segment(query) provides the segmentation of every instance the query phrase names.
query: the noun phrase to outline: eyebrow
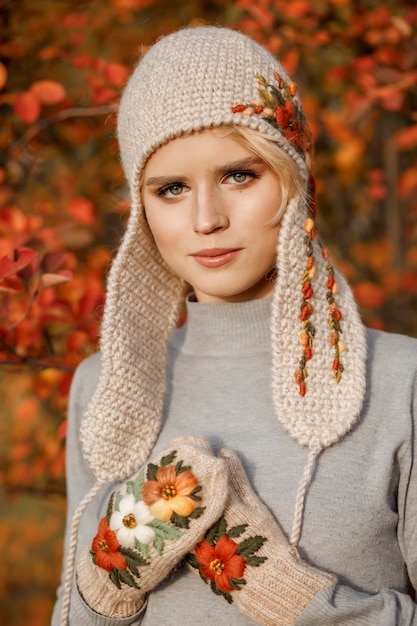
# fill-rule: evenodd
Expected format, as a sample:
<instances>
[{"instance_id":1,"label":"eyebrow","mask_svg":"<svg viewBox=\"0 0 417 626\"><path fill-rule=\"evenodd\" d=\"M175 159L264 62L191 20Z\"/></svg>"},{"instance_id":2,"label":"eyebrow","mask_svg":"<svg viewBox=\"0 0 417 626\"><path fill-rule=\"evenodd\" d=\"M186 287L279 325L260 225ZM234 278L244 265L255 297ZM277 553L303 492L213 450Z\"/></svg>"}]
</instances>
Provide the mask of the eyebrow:
<instances>
[{"instance_id":1,"label":"eyebrow","mask_svg":"<svg viewBox=\"0 0 417 626\"><path fill-rule=\"evenodd\" d=\"M215 170L216 174L220 174L240 170L244 170L254 165L260 165L265 163L260 157L248 157L248 158L224 165L216 167ZM168 176L150 177L145 182L145 186L163 186L183 180L187 178L182 175L172 175Z\"/></svg>"}]
</instances>

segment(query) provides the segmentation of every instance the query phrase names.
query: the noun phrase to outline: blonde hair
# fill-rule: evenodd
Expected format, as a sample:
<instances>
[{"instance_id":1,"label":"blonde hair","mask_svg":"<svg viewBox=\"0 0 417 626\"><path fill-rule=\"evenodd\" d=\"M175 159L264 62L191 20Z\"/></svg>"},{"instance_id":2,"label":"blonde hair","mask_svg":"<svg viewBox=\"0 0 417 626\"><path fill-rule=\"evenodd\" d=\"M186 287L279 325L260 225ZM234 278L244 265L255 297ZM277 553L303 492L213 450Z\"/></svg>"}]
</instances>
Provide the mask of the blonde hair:
<instances>
[{"instance_id":1,"label":"blonde hair","mask_svg":"<svg viewBox=\"0 0 417 626\"><path fill-rule=\"evenodd\" d=\"M279 180L281 184L281 200L280 204L277 208L277 213L271 224L278 224L282 217L291 199L297 195L305 197L306 193L305 182L297 165L291 157L274 141L267 135L258 130L254 130L246 127L236 125L228 127L226 126L219 127L219 130L225 130L227 136L231 138L258 156L269 167Z\"/></svg>"}]
</instances>

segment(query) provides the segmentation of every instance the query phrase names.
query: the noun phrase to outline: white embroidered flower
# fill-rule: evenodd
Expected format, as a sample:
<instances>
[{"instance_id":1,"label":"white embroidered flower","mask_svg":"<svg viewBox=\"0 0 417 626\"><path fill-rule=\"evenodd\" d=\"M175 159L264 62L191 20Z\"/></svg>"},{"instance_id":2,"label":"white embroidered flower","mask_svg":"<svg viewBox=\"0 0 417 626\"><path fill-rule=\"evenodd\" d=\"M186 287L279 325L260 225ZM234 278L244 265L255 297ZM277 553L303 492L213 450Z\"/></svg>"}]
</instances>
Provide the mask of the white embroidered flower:
<instances>
[{"instance_id":1,"label":"white embroidered flower","mask_svg":"<svg viewBox=\"0 0 417 626\"><path fill-rule=\"evenodd\" d=\"M119 511L114 511L111 516L109 526L116 534L118 540L121 545L128 548L133 548L136 540L144 544L149 544L153 539L155 534L153 529L146 525L154 519L153 515L151 514L148 506L143 501L135 502L133 494L128 494L122 498L119 504Z\"/></svg>"}]
</instances>

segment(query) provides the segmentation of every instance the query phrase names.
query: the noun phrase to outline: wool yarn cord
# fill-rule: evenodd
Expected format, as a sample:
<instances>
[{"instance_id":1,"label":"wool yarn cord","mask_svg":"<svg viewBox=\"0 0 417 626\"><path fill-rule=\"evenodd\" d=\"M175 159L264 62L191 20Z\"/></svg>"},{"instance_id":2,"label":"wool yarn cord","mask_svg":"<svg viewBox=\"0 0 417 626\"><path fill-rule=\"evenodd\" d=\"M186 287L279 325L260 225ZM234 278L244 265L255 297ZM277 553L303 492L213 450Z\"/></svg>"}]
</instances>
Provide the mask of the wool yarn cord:
<instances>
[{"instance_id":1,"label":"wool yarn cord","mask_svg":"<svg viewBox=\"0 0 417 626\"><path fill-rule=\"evenodd\" d=\"M63 584L63 592L60 622L61 626L67 626L68 622L71 598L72 585L73 581L77 543L77 537L80 521L83 513L88 505L93 499L104 485L103 482L97 481L79 504L75 512L72 520L68 551L66 562L66 569Z\"/></svg>"},{"instance_id":2,"label":"wool yarn cord","mask_svg":"<svg viewBox=\"0 0 417 626\"><path fill-rule=\"evenodd\" d=\"M292 529L289 542L292 546L297 547L300 539L302 527L304 506L307 492L309 486L312 478L317 458L322 450L319 449L311 449L309 452L307 461L298 488L296 497L295 510Z\"/></svg>"}]
</instances>

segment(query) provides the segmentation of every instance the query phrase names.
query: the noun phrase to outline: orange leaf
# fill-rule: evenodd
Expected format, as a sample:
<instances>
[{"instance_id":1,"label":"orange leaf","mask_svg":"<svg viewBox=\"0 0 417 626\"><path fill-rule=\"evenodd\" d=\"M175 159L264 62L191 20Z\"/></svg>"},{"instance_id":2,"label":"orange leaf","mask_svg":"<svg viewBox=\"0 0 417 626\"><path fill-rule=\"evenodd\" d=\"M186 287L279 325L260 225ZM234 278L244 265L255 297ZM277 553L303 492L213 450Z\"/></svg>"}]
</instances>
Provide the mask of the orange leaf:
<instances>
[{"instance_id":1,"label":"orange leaf","mask_svg":"<svg viewBox=\"0 0 417 626\"><path fill-rule=\"evenodd\" d=\"M104 73L108 81L113 84L117 86L122 86L126 81L129 72L126 66L119 63L110 63L105 69Z\"/></svg>"},{"instance_id":2,"label":"orange leaf","mask_svg":"<svg viewBox=\"0 0 417 626\"><path fill-rule=\"evenodd\" d=\"M383 289L379 286L374 283L367 281L362 281L354 286L353 289L355 297L357 300L359 305L365 308L376 308L380 306L386 300L386 295Z\"/></svg>"},{"instance_id":3,"label":"orange leaf","mask_svg":"<svg viewBox=\"0 0 417 626\"><path fill-rule=\"evenodd\" d=\"M40 80L33 83L30 88L30 92L36 96L42 104L53 105L57 104L63 101L66 96L66 92L62 84L56 81L44 79L46 80Z\"/></svg>"},{"instance_id":4,"label":"orange leaf","mask_svg":"<svg viewBox=\"0 0 417 626\"><path fill-rule=\"evenodd\" d=\"M71 200L68 207L68 211L72 218L78 222L84 224L92 224L94 221L94 206L92 202L86 198L82 197L78 197Z\"/></svg>"},{"instance_id":5,"label":"orange leaf","mask_svg":"<svg viewBox=\"0 0 417 626\"><path fill-rule=\"evenodd\" d=\"M0 88L1 90L4 86L6 84L8 75L6 66L1 62L0 63Z\"/></svg>"},{"instance_id":6,"label":"orange leaf","mask_svg":"<svg viewBox=\"0 0 417 626\"><path fill-rule=\"evenodd\" d=\"M396 136L396 140L397 146L401 149L405 150L409 150L415 148L417 144L417 124L406 128L398 132Z\"/></svg>"},{"instance_id":7,"label":"orange leaf","mask_svg":"<svg viewBox=\"0 0 417 626\"><path fill-rule=\"evenodd\" d=\"M19 403L16 408L16 417L20 423L29 423L33 422L35 418L39 413L39 402L37 398L31 395L32 396L27 397Z\"/></svg>"},{"instance_id":8,"label":"orange leaf","mask_svg":"<svg viewBox=\"0 0 417 626\"><path fill-rule=\"evenodd\" d=\"M63 440L66 438L67 430L67 420L64 420L61 424L57 432L57 435L58 441Z\"/></svg>"},{"instance_id":9,"label":"orange leaf","mask_svg":"<svg viewBox=\"0 0 417 626\"><path fill-rule=\"evenodd\" d=\"M27 124L33 124L38 118L40 114L41 110L41 105L39 100L34 93L27 91L17 95L14 104L14 110L17 115Z\"/></svg>"}]
</instances>

